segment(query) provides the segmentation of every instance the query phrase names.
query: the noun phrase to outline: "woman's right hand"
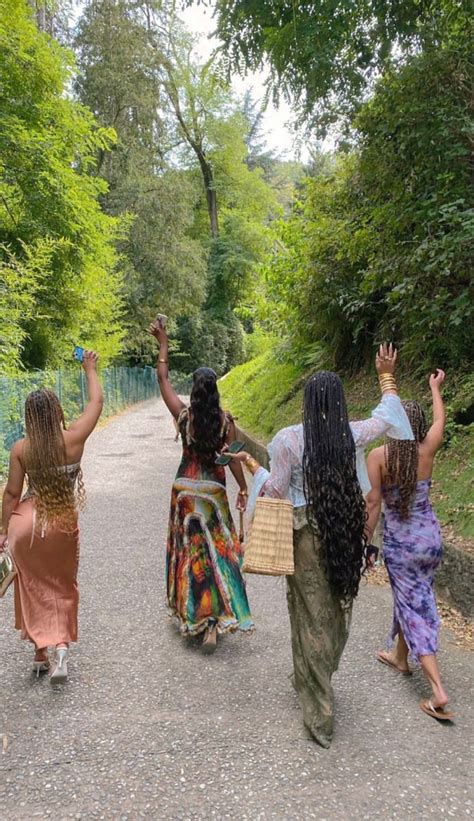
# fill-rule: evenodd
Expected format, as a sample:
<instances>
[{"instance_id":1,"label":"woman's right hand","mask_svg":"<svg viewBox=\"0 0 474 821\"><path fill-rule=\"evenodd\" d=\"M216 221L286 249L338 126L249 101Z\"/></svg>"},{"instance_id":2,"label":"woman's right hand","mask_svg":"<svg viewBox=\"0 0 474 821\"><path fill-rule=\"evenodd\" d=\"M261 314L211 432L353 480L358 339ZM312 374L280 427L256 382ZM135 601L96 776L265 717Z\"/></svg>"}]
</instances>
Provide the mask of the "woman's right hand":
<instances>
[{"instance_id":1,"label":"woman's right hand","mask_svg":"<svg viewBox=\"0 0 474 821\"><path fill-rule=\"evenodd\" d=\"M5 550L7 542L7 535L5 534L0 534L0 552L2 552Z\"/></svg>"},{"instance_id":2,"label":"woman's right hand","mask_svg":"<svg viewBox=\"0 0 474 821\"><path fill-rule=\"evenodd\" d=\"M438 388L440 388L445 379L445 372L440 369L436 369L436 372L431 374L429 380L429 385L431 390Z\"/></svg>"},{"instance_id":3,"label":"woman's right hand","mask_svg":"<svg viewBox=\"0 0 474 821\"><path fill-rule=\"evenodd\" d=\"M83 357L82 366L85 372L89 372L97 370L98 355L93 351L86 350Z\"/></svg>"},{"instance_id":4,"label":"woman's right hand","mask_svg":"<svg viewBox=\"0 0 474 821\"><path fill-rule=\"evenodd\" d=\"M397 357L397 349L391 344L384 343L380 345L375 358L375 364L376 370L379 375L388 373L389 374L393 374L395 370Z\"/></svg>"},{"instance_id":5,"label":"woman's right hand","mask_svg":"<svg viewBox=\"0 0 474 821\"><path fill-rule=\"evenodd\" d=\"M158 343L161 345L167 342L168 338L166 330L158 320L155 320L149 327L149 333L154 336Z\"/></svg>"}]
</instances>

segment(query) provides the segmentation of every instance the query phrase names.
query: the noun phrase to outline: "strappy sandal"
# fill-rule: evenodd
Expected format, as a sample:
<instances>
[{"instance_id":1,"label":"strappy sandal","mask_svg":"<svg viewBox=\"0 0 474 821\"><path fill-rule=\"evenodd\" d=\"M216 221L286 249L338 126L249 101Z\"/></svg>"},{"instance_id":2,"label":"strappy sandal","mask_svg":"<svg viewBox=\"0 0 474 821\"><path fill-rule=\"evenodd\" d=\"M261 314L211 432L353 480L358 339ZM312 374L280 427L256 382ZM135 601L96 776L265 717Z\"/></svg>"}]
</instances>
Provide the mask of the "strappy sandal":
<instances>
[{"instance_id":1,"label":"strappy sandal","mask_svg":"<svg viewBox=\"0 0 474 821\"><path fill-rule=\"evenodd\" d=\"M421 710L426 714L438 720L443 721L451 721L455 718L455 714L451 712L446 711L443 707L435 707L429 699L423 699L419 705Z\"/></svg>"},{"instance_id":2,"label":"strappy sandal","mask_svg":"<svg viewBox=\"0 0 474 821\"><path fill-rule=\"evenodd\" d=\"M38 679L41 673L47 672L50 668L50 664L49 660L46 659L42 660L34 660L33 665L33 670L36 674L36 678Z\"/></svg>"},{"instance_id":3,"label":"strappy sandal","mask_svg":"<svg viewBox=\"0 0 474 821\"><path fill-rule=\"evenodd\" d=\"M33 663L33 670L36 674L36 678L38 679L41 673L47 672L50 668L50 662L48 656L48 652L47 648L36 648L35 657Z\"/></svg>"},{"instance_id":4,"label":"strappy sandal","mask_svg":"<svg viewBox=\"0 0 474 821\"><path fill-rule=\"evenodd\" d=\"M391 668L400 674L404 676L412 676L412 670L403 670L398 667L388 658L380 652L376 656L377 660L383 664Z\"/></svg>"},{"instance_id":5,"label":"strappy sandal","mask_svg":"<svg viewBox=\"0 0 474 821\"><path fill-rule=\"evenodd\" d=\"M64 683L68 677L67 658L68 660L68 647L64 645L60 645L59 647L56 647L55 658L55 665L51 673L50 678L51 684L55 684Z\"/></svg>"}]
</instances>

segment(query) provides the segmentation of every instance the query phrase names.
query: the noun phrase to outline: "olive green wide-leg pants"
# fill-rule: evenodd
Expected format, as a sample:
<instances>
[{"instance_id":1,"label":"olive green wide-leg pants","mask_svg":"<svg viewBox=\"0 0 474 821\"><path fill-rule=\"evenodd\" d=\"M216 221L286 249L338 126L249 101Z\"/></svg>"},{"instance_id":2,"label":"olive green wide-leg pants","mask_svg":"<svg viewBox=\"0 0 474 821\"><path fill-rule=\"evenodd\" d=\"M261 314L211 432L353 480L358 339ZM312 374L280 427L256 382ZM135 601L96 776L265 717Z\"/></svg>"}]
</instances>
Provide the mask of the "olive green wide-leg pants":
<instances>
[{"instance_id":1,"label":"olive green wide-leg pants","mask_svg":"<svg viewBox=\"0 0 474 821\"><path fill-rule=\"evenodd\" d=\"M327 576L325 554L309 526L305 525L299 530L294 529L294 548L295 572L293 576L287 576L287 598L290 617L295 687L299 695L305 725L315 740L323 747L329 747L333 736L334 700L331 678L337 668L349 634L352 605L343 605L330 588Z\"/></svg>"}]
</instances>

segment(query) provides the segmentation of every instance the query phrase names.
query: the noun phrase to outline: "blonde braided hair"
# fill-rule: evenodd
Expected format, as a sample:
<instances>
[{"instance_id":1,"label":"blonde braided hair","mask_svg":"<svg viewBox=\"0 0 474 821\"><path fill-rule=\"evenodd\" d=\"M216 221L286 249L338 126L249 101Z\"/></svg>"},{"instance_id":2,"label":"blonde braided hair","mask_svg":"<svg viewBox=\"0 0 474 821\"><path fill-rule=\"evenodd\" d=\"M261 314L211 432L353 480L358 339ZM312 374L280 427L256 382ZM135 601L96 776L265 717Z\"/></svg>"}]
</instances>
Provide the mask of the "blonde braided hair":
<instances>
[{"instance_id":1,"label":"blonde braided hair","mask_svg":"<svg viewBox=\"0 0 474 821\"><path fill-rule=\"evenodd\" d=\"M28 396L25 405L25 417L26 435L24 451L25 469L35 496L37 521L41 526L59 524L63 527L70 526L73 530L77 525L77 509L83 509L85 501L85 491L81 472L79 468L76 484L72 482L65 469L67 460L63 432L65 426L64 413L58 398L51 390L42 389L31 392Z\"/></svg>"}]
</instances>

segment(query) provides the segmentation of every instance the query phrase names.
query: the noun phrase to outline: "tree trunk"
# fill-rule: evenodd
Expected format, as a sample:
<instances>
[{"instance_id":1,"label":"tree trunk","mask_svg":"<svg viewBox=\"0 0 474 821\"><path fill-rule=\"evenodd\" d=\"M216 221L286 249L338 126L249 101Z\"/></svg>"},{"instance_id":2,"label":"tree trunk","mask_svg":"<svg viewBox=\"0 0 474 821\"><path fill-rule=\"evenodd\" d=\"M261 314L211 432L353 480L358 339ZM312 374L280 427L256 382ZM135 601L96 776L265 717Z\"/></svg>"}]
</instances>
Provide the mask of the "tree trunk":
<instances>
[{"instance_id":1,"label":"tree trunk","mask_svg":"<svg viewBox=\"0 0 474 821\"><path fill-rule=\"evenodd\" d=\"M214 181L213 171L203 152L199 150L197 146L193 145L195 151L201 168L206 195L211 234L212 238L217 238L219 234L217 198Z\"/></svg>"}]
</instances>

